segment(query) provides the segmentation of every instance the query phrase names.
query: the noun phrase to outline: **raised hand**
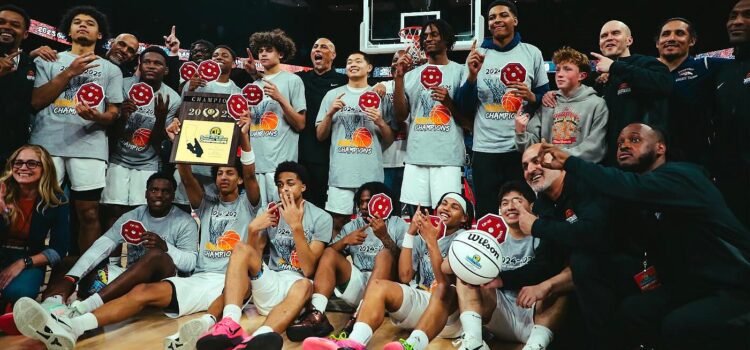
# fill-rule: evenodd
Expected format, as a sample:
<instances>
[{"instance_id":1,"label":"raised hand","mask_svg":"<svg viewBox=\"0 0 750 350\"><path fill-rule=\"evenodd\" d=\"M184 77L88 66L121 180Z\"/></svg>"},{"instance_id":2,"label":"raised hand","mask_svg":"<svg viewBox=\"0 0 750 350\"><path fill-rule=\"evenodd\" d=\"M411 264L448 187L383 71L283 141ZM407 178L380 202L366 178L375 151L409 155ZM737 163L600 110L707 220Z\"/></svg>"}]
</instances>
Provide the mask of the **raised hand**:
<instances>
[{"instance_id":1,"label":"raised hand","mask_svg":"<svg viewBox=\"0 0 750 350\"><path fill-rule=\"evenodd\" d=\"M346 104L343 102L342 98L345 94L344 92L334 99L334 100L331 105L330 110L332 114L337 112L343 108Z\"/></svg>"},{"instance_id":2,"label":"raised hand","mask_svg":"<svg viewBox=\"0 0 750 350\"><path fill-rule=\"evenodd\" d=\"M171 32L168 36L164 36L164 42L165 46L169 49L170 53L170 55L174 56L178 55L180 46L180 41L175 34L176 26L172 25Z\"/></svg>"},{"instance_id":3,"label":"raised hand","mask_svg":"<svg viewBox=\"0 0 750 350\"><path fill-rule=\"evenodd\" d=\"M197 88L206 86L207 82L203 79L197 73L193 75L189 81L188 91L192 92L196 90Z\"/></svg>"},{"instance_id":4,"label":"raised hand","mask_svg":"<svg viewBox=\"0 0 750 350\"><path fill-rule=\"evenodd\" d=\"M120 107L120 115L126 118L136 111L138 107L137 107L132 99L128 98L126 98L123 102Z\"/></svg>"},{"instance_id":5,"label":"raised hand","mask_svg":"<svg viewBox=\"0 0 750 350\"><path fill-rule=\"evenodd\" d=\"M282 206L279 210L281 216L290 227L298 224L301 228L304 212L304 201L300 201L300 204L295 203L293 196L290 192L286 192L281 194Z\"/></svg>"},{"instance_id":6,"label":"raised hand","mask_svg":"<svg viewBox=\"0 0 750 350\"><path fill-rule=\"evenodd\" d=\"M180 131L181 123L179 119L178 118L174 118L170 124L170 125L166 127L166 131L167 135L170 140L171 141L175 141L174 140L176 136Z\"/></svg>"},{"instance_id":7,"label":"raised hand","mask_svg":"<svg viewBox=\"0 0 750 350\"><path fill-rule=\"evenodd\" d=\"M0 77L4 76L16 71L17 67L16 68L14 58L22 52L20 50L0 58Z\"/></svg>"},{"instance_id":8,"label":"raised hand","mask_svg":"<svg viewBox=\"0 0 750 350\"><path fill-rule=\"evenodd\" d=\"M518 211L519 215L519 225L522 233L526 235L530 235L533 224L537 218L532 213L528 212L518 199L516 199L511 202L511 206Z\"/></svg>"},{"instance_id":9,"label":"raised hand","mask_svg":"<svg viewBox=\"0 0 750 350\"><path fill-rule=\"evenodd\" d=\"M90 63L97 59L97 56L92 52L90 52L77 57L71 62L71 63L66 70L72 76L77 76L83 73L88 69L94 68L100 65Z\"/></svg>"},{"instance_id":10,"label":"raised hand","mask_svg":"<svg viewBox=\"0 0 750 350\"><path fill-rule=\"evenodd\" d=\"M482 67L485 57L483 54L479 53L476 49L476 38L472 44L471 49L466 62L469 72L469 80L476 81L477 76Z\"/></svg>"},{"instance_id":11,"label":"raised hand","mask_svg":"<svg viewBox=\"0 0 750 350\"><path fill-rule=\"evenodd\" d=\"M523 113L523 107L519 108L515 116L515 130L517 134L522 134L526 131L528 122L529 122L530 117L528 113Z\"/></svg>"},{"instance_id":12,"label":"raised hand","mask_svg":"<svg viewBox=\"0 0 750 350\"><path fill-rule=\"evenodd\" d=\"M542 166L546 168L558 170L562 170L566 161L570 155L558 147L554 145L547 143L546 140L542 140L541 148L538 155L539 161Z\"/></svg>"},{"instance_id":13,"label":"raised hand","mask_svg":"<svg viewBox=\"0 0 750 350\"><path fill-rule=\"evenodd\" d=\"M250 76L255 77L256 77L258 73L257 70L252 52L249 48L245 49L247 50L248 58L244 59L242 59L243 68Z\"/></svg>"},{"instance_id":14,"label":"raised hand","mask_svg":"<svg viewBox=\"0 0 750 350\"><path fill-rule=\"evenodd\" d=\"M168 114L169 110L170 98L168 94L164 100L161 95L157 94L157 98L155 103L154 112L156 118L165 120Z\"/></svg>"},{"instance_id":15,"label":"raised hand","mask_svg":"<svg viewBox=\"0 0 750 350\"><path fill-rule=\"evenodd\" d=\"M608 73L612 64L614 61L611 59L603 55L597 53L591 52L590 54L596 58L597 59L596 66L596 71L600 72L601 73Z\"/></svg>"}]
</instances>

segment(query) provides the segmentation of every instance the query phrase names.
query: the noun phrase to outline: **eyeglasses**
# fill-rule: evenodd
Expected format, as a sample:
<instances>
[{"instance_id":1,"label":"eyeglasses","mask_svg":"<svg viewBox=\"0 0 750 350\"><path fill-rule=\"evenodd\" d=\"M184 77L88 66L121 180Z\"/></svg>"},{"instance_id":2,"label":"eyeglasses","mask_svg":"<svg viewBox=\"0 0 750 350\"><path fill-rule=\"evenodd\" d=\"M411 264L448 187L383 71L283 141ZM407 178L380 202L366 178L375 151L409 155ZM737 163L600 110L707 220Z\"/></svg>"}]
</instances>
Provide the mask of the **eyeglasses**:
<instances>
[{"instance_id":1,"label":"eyeglasses","mask_svg":"<svg viewBox=\"0 0 750 350\"><path fill-rule=\"evenodd\" d=\"M33 160L22 161L24 160L14 160L12 164L14 168L19 168L19 169L23 167L23 165L26 165L28 169L34 169L43 164L39 161Z\"/></svg>"}]
</instances>

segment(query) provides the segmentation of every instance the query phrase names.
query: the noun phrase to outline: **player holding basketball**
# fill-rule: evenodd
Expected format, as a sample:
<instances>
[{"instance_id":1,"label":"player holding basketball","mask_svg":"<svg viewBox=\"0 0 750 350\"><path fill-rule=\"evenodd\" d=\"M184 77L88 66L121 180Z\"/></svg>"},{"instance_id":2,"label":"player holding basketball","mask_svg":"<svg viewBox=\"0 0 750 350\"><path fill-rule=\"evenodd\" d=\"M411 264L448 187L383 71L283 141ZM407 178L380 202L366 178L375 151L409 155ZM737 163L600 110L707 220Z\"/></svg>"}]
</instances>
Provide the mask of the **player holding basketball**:
<instances>
[{"instance_id":1,"label":"player holding basketball","mask_svg":"<svg viewBox=\"0 0 750 350\"><path fill-rule=\"evenodd\" d=\"M259 200L259 191L254 173L254 157L247 132L250 124L249 116L240 117L239 125L245 132L241 134L240 145L242 150L241 165L214 167L215 182L219 191L219 198L212 198L204 195L203 188L191 173L190 164L177 164L192 207L196 208L201 221L198 257L194 274L189 277L171 277L158 282L137 285L123 296L106 303L92 312L71 318L53 315L38 305L32 305L24 311L24 318L29 321L20 330L49 344L61 344L62 349L72 349L80 335L86 331L125 320L135 315L147 306L162 308L167 316L176 317L204 311L221 292L228 263L234 245L247 239L247 228L256 211ZM171 339L165 340L175 349L195 342L195 339ZM206 315L201 319L207 323L213 323L212 316ZM240 194L239 185L244 185L245 195Z\"/></svg>"},{"instance_id":2,"label":"player holding basketball","mask_svg":"<svg viewBox=\"0 0 750 350\"><path fill-rule=\"evenodd\" d=\"M449 192L444 194L436 211L446 228L444 237L440 237L441 233L439 227L432 224L428 215L420 209L414 216L404 239L398 262L398 272L400 283L386 280L374 280L367 289L351 334L345 339L309 338L303 342L303 350L322 349L336 349L343 347L361 350L365 348L375 330L382 324L386 309L390 314L391 320L398 327L404 329L413 329L422 315L428 308L428 302L434 311L435 322L447 325L440 331L440 337L453 338L460 336L461 329L457 313L449 314L451 299L455 308L455 289L450 286L446 277L441 270L441 265L455 236L468 227L473 220L473 205L458 193Z\"/></svg>"},{"instance_id":3,"label":"player holding basketball","mask_svg":"<svg viewBox=\"0 0 750 350\"><path fill-rule=\"evenodd\" d=\"M362 185L355 194L355 206L359 212L358 217L345 225L330 247L325 250L319 265L325 267L316 270L311 301L312 309L300 316L297 322L287 329L287 335L291 341L301 341L310 336L324 337L333 331L333 327L324 313L330 297L335 293L349 305L354 307L358 306L370 281L378 279L387 280L395 279L395 261L399 255L404 232L408 231L408 224L399 216L400 212L394 202L390 203L392 211L388 217L381 218L378 214L369 213L369 204L372 197L385 194L390 197L390 191L383 183L371 182ZM344 330L347 334L351 332L348 326L354 326L354 315ZM351 263L347 260L347 256L351 257Z\"/></svg>"},{"instance_id":4,"label":"player holding basketball","mask_svg":"<svg viewBox=\"0 0 750 350\"><path fill-rule=\"evenodd\" d=\"M540 50L535 46L522 42L520 35L516 30L518 23L518 11L515 4L508 0L498 0L489 4L487 18L491 37L485 39L480 48L473 48L467 58L468 73L466 82L462 86L456 99L462 113L474 117L473 170L478 217L496 211L496 196L501 185L510 180L521 179L521 172L518 166L521 154L515 148L514 117L523 100L527 110L534 109L548 89L548 80Z\"/></svg>"},{"instance_id":5,"label":"player holding basketball","mask_svg":"<svg viewBox=\"0 0 750 350\"><path fill-rule=\"evenodd\" d=\"M281 349L282 339L280 335L302 310L313 291L312 283L308 278L314 275L320 258L331 238L332 220L328 213L302 198L302 193L306 190L307 177L306 170L296 162L282 162L275 170L275 178L282 204L271 203L269 209L263 208L248 227L248 243L241 242L236 245L228 268L223 293L220 297L224 305L222 320L209 329L197 342L197 349L223 349L232 348L242 343L239 348L248 349ZM251 292L258 313L267 317L262 326L248 336L239 324L242 313L241 306ZM267 245L270 249L270 257L267 265L262 255Z\"/></svg>"},{"instance_id":6,"label":"player holding basketball","mask_svg":"<svg viewBox=\"0 0 750 350\"><path fill-rule=\"evenodd\" d=\"M367 77L373 68L366 54L357 51L347 57L346 74L349 79L347 85L339 87L328 92L323 99L316 121L316 133L319 141L331 137L328 199L325 210L334 214L334 235L338 235L341 229L354 212L352 205L356 189L364 183L373 181L382 182L384 178L383 168L382 149L392 143L394 136L393 131L384 118L382 112L384 105L368 84Z\"/></svg>"},{"instance_id":7,"label":"player holding basketball","mask_svg":"<svg viewBox=\"0 0 750 350\"><path fill-rule=\"evenodd\" d=\"M407 121L409 126L403 183L401 189L401 202L416 207L436 208L441 195L447 192L461 192L461 183L462 167L465 162L465 149L462 130L459 124L463 122L452 99L466 78L466 71L463 65L449 60L447 54L451 51L456 39L452 28L445 20L437 19L430 21L423 25L419 41L427 56L427 63L408 71L412 63L411 55L403 55L396 64L394 77L395 85L393 104L396 118L401 122Z\"/></svg>"},{"instance_id":8,"label":"player holding basketball","mask_svg":"<svg viewBox=\"0 0 750 350\"><path fill-rule=\"evenodd\" d=\"M261 192L262 205L279 200L279 194L275 186L274 171L279 164L285 161L298 161L299 134L305 127L306 106L304 84L299 76L281 69L281 63L290 60L296 52L295 43L280 28L272 31L254 33L250 38L250 49L264 68L264 76L253 83L264 89L263 99L258 105L251 108L251 115L253 122L250 133L258 156L256 170Z\"/></svg>"}]
</instances>

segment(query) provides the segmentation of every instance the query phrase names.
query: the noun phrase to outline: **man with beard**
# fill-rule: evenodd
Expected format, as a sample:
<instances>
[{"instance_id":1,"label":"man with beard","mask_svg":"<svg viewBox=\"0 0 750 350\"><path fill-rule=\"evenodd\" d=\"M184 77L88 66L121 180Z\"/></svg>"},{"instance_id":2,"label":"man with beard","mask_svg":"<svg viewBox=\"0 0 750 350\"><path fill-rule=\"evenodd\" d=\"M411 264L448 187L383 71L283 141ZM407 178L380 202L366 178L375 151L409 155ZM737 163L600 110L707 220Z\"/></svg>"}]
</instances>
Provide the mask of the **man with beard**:
<instances>
[{"instance_id":1,"label":"man with beard","mask_svg":"<svg viewBox=\"0 0 750 350\"><path fill-rule=\"evenodd\" d=\"M612 342L598 343L628 349L640 344L667 349L712 349L747 348L750 344L747 333L750 322L747 317L750 312L750 268L750 234L730 211L720 193L701 168L689 163L666 161L667 148L662 132L647 125L635 123L624 127L617 140L617 158L620 169L599 166L569 155L555 146L543 143L538 159L545 168L563 171L576 178L588 191L641 208L643 215L635 222L631 222L628 234L642 236L644 243L642 268L630 272L641 291L623 299L614 317L616 326L607 325L620 333ZM573 274L577 290L581 291L574 267Z\"/></svg>"},{"instance_id":2,"label":"man with beard","mask_svg":"<svg viewBox=\"0 0 750 350\"><path fill-rule=\"evenodd\" d=\"M135 72L138 63L135 59L138 57L139 43L138 39L134 35L127 33L121 33L112 41L110 49L105 53L105 58L119 67L124 77L131 77Z\"/></svg>"},{"instance_id":3,"label":"man with beard","mask_svg":"<svg viewBox=\"0 0 750 350\"><path fill-rule=\"evenodd\" d=\"M336 54L335 46L328 38L319 38L313 45L310 56L314 68L310 71L297 73L304 85L306 103L308 108L305 118L305 128L300 132L299 141L299 163L308 169L310 176L310 185L304 193L304 198L319 207L324 207L327 196L328 181L330 137L320 141L316 138L315 122L323 98L328 91L347 83L346 75L336 72L332 67Z\"/></svg>"},{"instance_id":4,"label":"man with beard","mask_svg":"<svg viewBox=\"0 0 750 350\"><path fill-rule=\"evenodd\" d=\"M35 59L37 74L31 101L32 108L36 111L30 142L45 147L53 157L59 183L67 176L71 190L70 196L80 225L77 251L84 252L101 233L98 210L101 193L105 183L105 174L108 151L105 129L114 121L118 114L118 105L123 101L121 72L114 64L94 54L97 41L106 39L108 32L108 23L105 16L93 7L79 6L71 9L64 15L59 29L72 41L71 51L60 52L56 61L48 62L40 58ZM104 98L98 105L90 106L77 99L76 93L85 83L95 83L102 87Z\"/></svg>"},{"instance_id":5,"label":"man with beard","mask_svg":"<svg viewBox=\"0 0 750 350\"><path fill-rule=\"evenodd\" d=\"M746 194L750 193L750 147L746 141L750 139L750 89L750 19L750 0L742 0L737 2L731 11L726 25L730 42L733 46L735 59L728 62L718 70L715 83L715 92L717 115L715 122L716 136L714 157L715 161L713 174L716 178L716 183L734 214L746 227L750 229L750 207Z\"/></svg>"},{"instance_id":6,"label":"man with beard","mask_svg":"<svg viewBox=\"0 0 750 350\"><path fill-rule=\"evenodd\" d=\"M4 56L0 60L0 122L3 126L0 130L0 164L5 164L7 157L16 149L27 142L29 137L28 124L31 111L30 104L36 69L30 57L20 50L20 46L23 40L27 38L30 25L30 18L24 10L12 5L5 5L0 8L0 55Z\"/></svg>"},{"instance_id":7,"label":"man with beard","mask_svg":"<svg viewBox=\"0 0 750 350\"><path fill-rule=\"evenodd\" d=\"M112 127L111 142L114 143L106 176L107 184L102 194L102 217L107 229L121 215L135 206L145 204L144 198L139 195L145 191L145 180L161 168L159 156L162 142L167 137L165 129L177 112L181 102L180 95L162 82L168 71L166 64L167 56L161 48L152 46L144 50L140 56L140 77L125 78L123 85L123 94L127 95L132 87L140 82L148 84L154 92L150 101L134 100L133 98L139 99L138 95L126 98L121 107L120 116Z\"/></svg>"},{"instance_id":8,"label":"man with beard","mask_svg":"<svg viewBox=\"0 0 750 350\"><path fill-rule=\"evenodd\" d=\"M710 141L712 130L713 103L711 102L714 86L712 85L716 71L727 59L706 57L698 59L690 55L690 51L695 45L697 41L697 33L693 23L684 18L675 17L664 21L656 37L656 46L659 52L658 60L669 68L674 82L674 89L669 100L669 112L670 144L673 156L678 151L680 157L687 161L708 166Z\"/></svg>"}]
</instances>

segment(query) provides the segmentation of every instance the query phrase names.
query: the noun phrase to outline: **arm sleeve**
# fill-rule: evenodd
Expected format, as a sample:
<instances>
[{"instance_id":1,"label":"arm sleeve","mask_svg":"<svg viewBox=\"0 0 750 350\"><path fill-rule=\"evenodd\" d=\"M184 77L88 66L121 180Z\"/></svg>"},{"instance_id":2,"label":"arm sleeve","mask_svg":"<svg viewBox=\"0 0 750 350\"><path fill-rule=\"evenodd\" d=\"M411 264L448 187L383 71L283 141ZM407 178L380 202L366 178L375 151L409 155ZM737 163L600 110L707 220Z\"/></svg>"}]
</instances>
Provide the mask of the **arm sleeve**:
<instances>
[{"instance_id":1,"label":"arm sleeve","mask_svg":"<svg viewBox=\"0 0 750 350\"><path fill-rule=\"evenodd\" d=\"M321 215L315 220L315 226L313 236L313 240L321 241L326 245L330 244L332 238L333 226L332 217L327 213L323 211Z\"/></svg>"},{"instance_id":2,"label":"arm sleeve","mask_svg":"<svg viewBox=\"0 0 750 350\"><path fill-rule=\"evenodd\" d=\"M610 68L610 72L620 76L634 88L639 90L643 94L648 94L662 97L666 97L671 94L673 87L673 80L666 66L654 58L648 58L643 65L636 65L620 61L613 62Z\"/></svg>"},{"instance_id":3,"label":"arm sleeve","mask_svg":"<svg viewBox=\"0 0 750 350\"><path fill-rule=\"evenodd\" d=\"M36 88L40 87L49 82L51 78L50 74L48 69L46 69L49 63L38 57L34 61L36 68L36 75L34 79L34 87Z\"/></svg>"},{"instance_id":4,"label":"arm sleeve","mask_svg":"<svg viewBox=\"0 0 750 350\"><path fill-rule=\"evenodd\" d=\"M513 270L500 272L499 276L503 282L503 289L510 290L518 290L526 286L534 285L542 282L558 273L562 270L563 263L563 255L560 248L555 246L550 240L540 240L540 244L535 251L535 255L533 260L525 265Z\"/></svg>"},{"instance_id":5,"label":"arm sleeve","mask_svg":"<svg viewBox=\"0 0 750 350\"><path fill-rule=\"evenodd\" d=\"M122 103L124 99L123 94L123 79L122 72L116 67L110 70L107 85L106 98L108 103L112 103L117 104Z\"/></svg>"},{"instance_id":6,"label":"arm sleeve","mask_svg":"<svg viewBox=\"0 0 750 350\"><path fill-rule=\"evenodd\" d=\"M588 133L583 141L579 144L566 150L572 155L597 163L603 159L606 153L606 147L605 138L607 129L608 111L606 104L602 98L596 108L592 116L593 120Z\"/></svg>"},{"instance_id":7,"label":"arm sleeve","mask_svg":"<svg viewBox=\"0 0 750 350\"><path fill-rule=\"evenodd\" d=\"M78 277L79 279L85 276L95 268L97 264L109 256L109 255L117 246L117 242L106 236L100 236L92 245L77 261L67 274L68 275Z\"/></svg>"},{"instance_id":8,"label":"arm sleeve","mask_svg":"<svg viewBox=\"0 0 750 350\"><path fill-rule=\"evenodd\" d=\"M332 91L327 92L323 99L322 99L320 108L319 109L318 114L316 117L315 125L317 126L325 117L328 112L330 105L331 104L333 99L338 96L332 96L332 94L334 90L330 90Z\"/></svg>"},{"instance_id":9,"label":"arm sleeve","mask_svg":"<svg viewBox=\"0 0 750 350\"><path fill-rule=\"evenodd\" d=\"M178 271L183 272L189 272L194 270L196 265L197 259L197 251L184 251L180 249L168 242L166 242L168 249L167 253L172 259Z\"/></svg>"},{"instance_id":10,"label":"arm sleeve","mask_svg":"<svg viewBox=\"0 0 750 350\"><path fill-rule=\"evenodd\" d=\"M186 218L184 223L179 231L177 235L177 239L174 246L170 242L166 242L168 247L167 253L172 259L177 269L181 272L189 272L194 270L197 260L198 242L199 244L198 227L192 218Z\"/></svg>"}]
</instances>

